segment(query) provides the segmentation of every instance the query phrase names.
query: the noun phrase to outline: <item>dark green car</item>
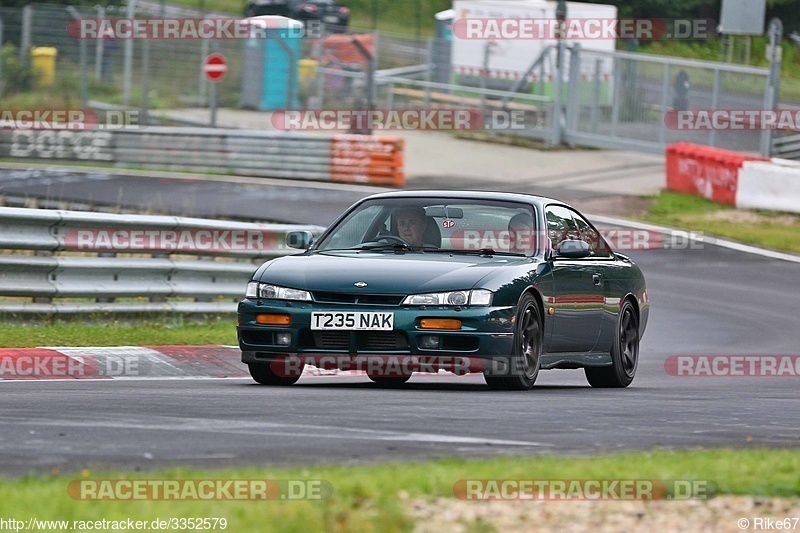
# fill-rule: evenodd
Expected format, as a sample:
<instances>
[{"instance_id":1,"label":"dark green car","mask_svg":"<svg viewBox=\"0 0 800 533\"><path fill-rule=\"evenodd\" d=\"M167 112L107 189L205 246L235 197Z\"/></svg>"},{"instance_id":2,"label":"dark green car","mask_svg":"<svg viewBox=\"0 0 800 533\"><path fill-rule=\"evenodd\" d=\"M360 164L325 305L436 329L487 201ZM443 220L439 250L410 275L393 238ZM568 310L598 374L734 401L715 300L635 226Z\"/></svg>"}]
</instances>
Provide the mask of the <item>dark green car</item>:
<instances>
[{"instance_id":1,"label":"dark green car","mask_svg":"<svg viewBox=\"0 0 800 533\"><path fill-rule=\"evenodd\" d=\"M627 257L612 250L595 227L576 210L558 200L519 194L480 192L419 191L378 194L362 199L342 215L314 243L309 232L291 232L286 243L305 252L268 261L257 270L238 309L238 337L243 359L257 383L284 386L296 382L306 364L326 369L363 370L374 381L388 385L401 385L415 372L482 372L490 388L508 390L531 389L541 369L583 369L590 384L596 387L628 387L637 369L640 341L648 319L649 301L642 271Z\"/></svg>"}]
</instances>

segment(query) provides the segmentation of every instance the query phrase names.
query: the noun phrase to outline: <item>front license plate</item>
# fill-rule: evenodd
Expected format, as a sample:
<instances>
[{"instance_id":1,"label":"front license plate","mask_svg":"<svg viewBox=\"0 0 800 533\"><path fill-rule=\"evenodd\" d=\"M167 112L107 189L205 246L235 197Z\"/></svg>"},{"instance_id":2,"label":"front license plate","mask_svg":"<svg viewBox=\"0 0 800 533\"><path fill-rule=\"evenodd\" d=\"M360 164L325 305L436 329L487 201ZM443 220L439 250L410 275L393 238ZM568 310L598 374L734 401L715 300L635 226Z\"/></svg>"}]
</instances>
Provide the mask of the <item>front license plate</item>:
<instances>
[{"instance_id":1,"label":"front license plate","mask_svg":"<svg viewBox=\"0 0 800 533\"><path fill-rule=\"evenodd\" d=\"M393 313L389 312L313 312L311 318L311 330L370 330L391 331L393 328Z\"/></svg>"}]
</instances>

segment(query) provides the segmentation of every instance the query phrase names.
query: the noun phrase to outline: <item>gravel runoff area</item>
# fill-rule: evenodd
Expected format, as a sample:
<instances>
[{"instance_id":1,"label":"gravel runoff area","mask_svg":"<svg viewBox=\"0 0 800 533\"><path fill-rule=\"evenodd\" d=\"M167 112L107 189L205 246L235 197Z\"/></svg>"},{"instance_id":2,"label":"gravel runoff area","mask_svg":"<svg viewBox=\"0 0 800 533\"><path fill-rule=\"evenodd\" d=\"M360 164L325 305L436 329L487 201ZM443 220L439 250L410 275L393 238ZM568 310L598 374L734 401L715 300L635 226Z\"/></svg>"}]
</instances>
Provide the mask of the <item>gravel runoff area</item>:
<instances>
[{"instance_id":1,"label":"gravel runoff area","mask_svg":"<svg viewBox=\"0 0 800 533\"><path fill-rule=\"evenodd\" d=\"M464 532L493 530L500 531L553 532L572 531L613 532L692 531L729 533L727 532L777 530L775 521L787 519L788 528L780 527L782 531L800 531L800 499L725 495L706 500L602 501L469 501L446 498L431 500L409 499L407 507L416 524L415 531L425 533L443 531Z\"/></svg>"}]
</instances>

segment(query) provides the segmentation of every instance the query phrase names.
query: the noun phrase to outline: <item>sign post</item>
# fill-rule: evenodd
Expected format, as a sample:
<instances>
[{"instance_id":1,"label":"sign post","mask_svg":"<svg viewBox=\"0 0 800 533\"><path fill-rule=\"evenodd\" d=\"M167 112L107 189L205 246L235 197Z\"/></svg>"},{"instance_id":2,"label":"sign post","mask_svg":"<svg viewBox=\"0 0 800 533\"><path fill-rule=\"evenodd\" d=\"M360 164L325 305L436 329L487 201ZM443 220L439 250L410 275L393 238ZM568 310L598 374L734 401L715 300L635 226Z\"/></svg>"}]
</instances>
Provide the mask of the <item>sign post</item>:
<instances>
[{"instance_id":1,"label":"sign post","mask_svg":"<svg viewBox=\"0 0 800 533\"><path fill-rule=\"evenodd\" d=\"M211 102L211 116L210 120L212 128L216 126L217 102L217 86L224 78L227 71L227 64L224 56L218 53L212 53L206 57L203 67L203 71L207 80L212 83Z\"/></svg>"}]
</instances>

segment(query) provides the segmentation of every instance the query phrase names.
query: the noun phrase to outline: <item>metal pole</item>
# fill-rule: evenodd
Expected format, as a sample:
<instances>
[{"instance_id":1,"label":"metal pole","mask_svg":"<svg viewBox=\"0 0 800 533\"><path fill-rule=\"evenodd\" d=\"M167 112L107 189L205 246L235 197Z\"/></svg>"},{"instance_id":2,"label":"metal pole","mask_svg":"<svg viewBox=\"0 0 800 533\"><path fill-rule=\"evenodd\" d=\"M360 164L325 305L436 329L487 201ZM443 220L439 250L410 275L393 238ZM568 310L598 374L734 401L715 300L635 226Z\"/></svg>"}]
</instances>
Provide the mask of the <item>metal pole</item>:
<instances>
[{"instance_id":1,"label":"metal pole","mask_svg":"<svg viewBox=\"0 0 800 533\"><path fill-rule=\"evenodd\" d=\"M96 40L95 61L95 79L98 83L102 78L102 67L105 39L101 36L99 34ZM98 9L98 18L102 21L105 17L105 7L101 5Z\"/></svg>"},{"instance_id":2,"label":"metal pole","mask_svg":"<svg viewBox=\"0 0 800 533\"><path fill-rule=\"evenodd\" d=\"M86 109L88 105L88 60L87 39L80 39L79 48L79 66L81 74L81 95L82 109ZM72 6L66 6L66 9L73 19L77 19L81 18L80 13Z\"/></svg>"},{"instance_id":3,"label":"metal pole","mask_svg":"<svg viewBox=\"0 0 800 533\"><path fill-rule=\"evenodd\" d=\"M217 114L217 87L218 83L212 81L211 86L211 97L210 120L210 124L211 128L216 128Z\"/></svg>"},{"instance_id":4,"label":"metal pole","mask_svg":"<svg viewBox=\"0 0 800 533\"><path fill-rule=\"evenodd\" d=\"M130 105L131 91L131 81L133 57L133 39L125 39L124 57L123 78L123 103L126 107ZM126 17L130 20L134 18L135 12L135 4L136 0L127 0L127 8Z\"/></svg>"},{"instance_id":5,"label":"metal pole","mask_svg":"<svg viewBox=\"0 0 800 533\"><path fill-rule=\"evenodd\" d=\"M352 42L358 51L367 59L368 69L366 83L366 104L367 118L369 116L374 104L374 75L376 67L377 43L379 33L375 32L374 50L372 54L365 48L357 38L353 38ZM362 132L371 136L372 131L370 126L369 120L367 120L366 128Z\"/></svg>"},{"instance_id":6,"label":"metal pole","mask_svg":"<svg viewBox=\"0 0 800 533\"><path fill-rule=\"evenodd\" d=\"M202 105L205 104L207 93L207 83L203 68L206 57L209 55L209 42L206 38L201 41L200 61L199 82L199 94Z\"/></svg>"},{"instance_id":7,"label":"metal pole","mask_svg":"<svg viewBox=\"0 0 800 533\"><path fill-rule=\"evenodd\" d=\"M718 105L718 101L720 86L720 69L715 69L713 82L712 93L711 109L717 110ZM710 146L716 146L716 129L711 128L709 132L709 138L708 142Z\"/></svg>"},{"instance_id":8,"label":"metal pole","mask_svg":"<svg viewBox=\"0 0 800 533\"><path fill-rule=\"evenodd\" d=\"M0 97L2 97L3 78L2 73L2 61L0 61ZM3 40L3 21L1 16L0 18L0 45L2 44Z\"/></svg>"},{"instance_id":9,"label":"metal pole","mask_svg":"<svg viewBox=\"0 0 800 533\"><path fill-rule=\"evenodd\" d=\"M568 83L568 96L566 104L566 129L565 133L569 133L570 130L574 131L581 108L580 87L580 44L576 43L572 46L570 53L570 65Z\"/></svg>"},{"instance_id":10,"label":"metal pole","mask_svg":"<svg viewBox=\"0 0 800 533\"><path fill-rule=\"evenodd\" d=\"M488 84L488 78L489 60L494 43L491 41L485 43L484 48L484 53L482 65L480 85L481 92L480 99L480 109L482 114L486 115L486 91Z\"/></svg>"},{"instance_id":11,"label":"metal pole","mask_svg":"<svg viewBox=\"0 0 800 533\"><path fill-rule=\"evenodd\" d=\"M149 101L148 96L149 92L150 66L150 41L146 38L142 43L142 51L141 82L142 84L141 107L139 122L142 126L148 123L148 116Z\"/></svg>"},{"instance_id":12,"label":"metal pole","mask_svg":"<svg viewBox=\"0 0 800 533\"><path fill-rule=\"evenodd\" d=\"M433 72L435 68L434 43L435 38L430 38L428 42L427 51L427 59L428 67L425 72L424 80L427 82L431 81L433 77ZM425 108L429 108L431 96L430 86L427 83L424 90L425 91L424 104Z\"/></svg>"},{"instance_id":13,"label":"metal pole","mask_svg":"<svg viewBox=\"0 0 800 533\"><path fill-rule=\"evenodd\" d=\"M670 91L670 73L671 69L669 64L665 64L662 79L662 83L661 92L662 90L660 108L662 120L659 129L659 141L662 145L666 143L666 128L665 119L669 104L668 96Z\"/></svg>"},{"instance_id":14,"label":"metal pole","mask_svg":"<svg viewBox=\"0 0 800 533\"><path fill-rule=\"evenodd\" d=\"M23 6L22 15L22 23L20 47L19 54L20 52L20 64L24 67L28 65L29 61L29 52L31 37L32 15L32 6L30 4Z\"/></svg>"},{"instance_id":15,"label":"metal pole","mask_svg":"<svg viewBox=\"0 0 800 533\"><path fill-rule=\"evenodd\" d=\"M553 109L552 126L550 143L553 147L560 145L562 140L562 90L563 68L563 62L559 59L563 57L563 51L564 45L563 40L558 40L557 61L553 81Z\"/></svg>"},{"instance_id":16,"label":"metal pole","mask_svg":"<svg viewBox=\"0 0 800 533\"><path fill-rule=\"evenodd\" d=\"M556 67L553 87L554 91L553 111L553 115L551 135L551 145L556 146L560 145L562 141L562 86L564 66L563 64L564 50L563 34L564 30L564 25L567 15L567 8L565 0L558 0L555 13L558 23Z\"/></svg>"},{"instance_id":17,"label":"metal pole","mask_svg":"<svg viewBox=\"0 0 800 533\"><path fill-rule=\"evenodd\" d=\"M593 95L591 111L591 130L594 134L597 130L599 109L601 99L600 96L600 84L602 65L602 59L596 59L595 64L595 68L593 84Z\"/></svg>"},{"instance_id":18,"label":"metal pole","mask_svg":"<svg viewBox=\"0 0 800 533\"><path fill-rule=\"evenodd\" d=\"M764 109L771 110L778 108L780 77L780 72L782 57L782 50L780 45L783 31L783 26L781 21L777 18L773 18L769 24L769 29L770 45L768 51L768 55L770 62L769 73L765 90ZM764 156L770 156L772 149L772 130L766 129L762 130L760 142L760 153Z\"/></svg>"},{"instance_id":19,"label":"metal pole","mask_svg":"<svg viewBox=\"0 0 800 533\"><path fill-rule=\"evenodd\" d=\"M87 39L81 39L79 46L79 56L81 75L81 95L82 109L87 109L88 105L88 60Z\"/></svg>"}]
</instances>

